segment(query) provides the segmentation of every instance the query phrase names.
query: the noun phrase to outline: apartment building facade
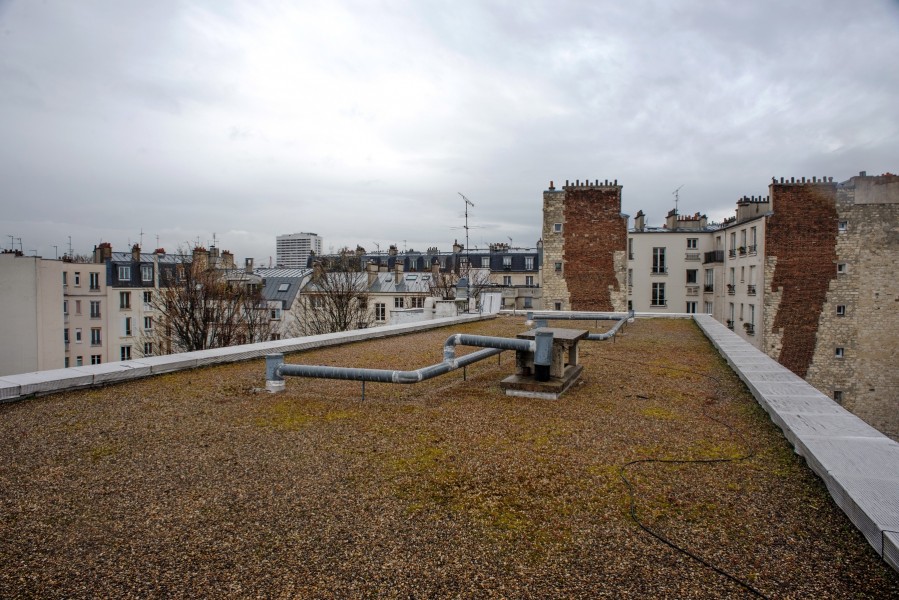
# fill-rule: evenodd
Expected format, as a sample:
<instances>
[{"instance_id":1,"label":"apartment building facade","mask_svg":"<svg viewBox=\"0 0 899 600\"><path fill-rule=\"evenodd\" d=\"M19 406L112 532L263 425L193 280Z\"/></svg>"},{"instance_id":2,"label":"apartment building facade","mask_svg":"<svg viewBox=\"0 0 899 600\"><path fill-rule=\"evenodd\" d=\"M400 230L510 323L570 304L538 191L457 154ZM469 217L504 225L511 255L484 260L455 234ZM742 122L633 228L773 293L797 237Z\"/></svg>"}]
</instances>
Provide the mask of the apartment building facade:
<instances>
[{"instance_id":1,"label":"apartment building facade","mask_svg":"<svg viewBox=\"0 0 899 600\"><path fill-rule=\"evenodd\" d=\"M303 232L280 235L276 237L276 265L281 268L306 268L309 258L312 254L321 255L323 243L321 238L317 233Z\"/></svg>"},{"instance_id":2,"label":"apartment building facade","mask_svg":"<svg viewBox=\"0 0 899 600\"><path fill-rule=\"evenodd\" d=\"M618 250L627 250L627 307L640 312L709 313L749 342L888 435L899 440L899 279L894 274L899 254L899 176L888 174L874 177L862 173L840 184L827 177L772 179L767 197L742 197L737 203L735 215L719 224L709 224L701 214L684 217L671 210L663 227L648 228L641 210L625 240L604 248L607 263L616 264ZM576 218L565 204L568 194L551 189L544 193L544 293L558 309L587 308L571 300L570 264L594 264L597 296L603 297L612 287L599 282L602 267L588 235L573 243L565 234L575 229L618 241L620 228L614 219L597 219L587 210Z\"/></svg>"}]
</instances>

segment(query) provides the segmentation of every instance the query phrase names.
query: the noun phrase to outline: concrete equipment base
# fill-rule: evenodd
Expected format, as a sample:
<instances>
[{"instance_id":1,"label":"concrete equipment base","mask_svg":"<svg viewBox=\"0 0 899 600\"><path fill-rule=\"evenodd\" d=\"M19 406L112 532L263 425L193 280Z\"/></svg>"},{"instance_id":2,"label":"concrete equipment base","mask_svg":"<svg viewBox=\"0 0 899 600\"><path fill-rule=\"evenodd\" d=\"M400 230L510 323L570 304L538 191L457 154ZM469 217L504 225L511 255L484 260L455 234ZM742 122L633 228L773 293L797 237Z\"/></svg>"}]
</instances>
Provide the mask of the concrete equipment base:
<instances>
[{"instance_id":1,"label":"concrete equipment base","mask_svg":"<svg viewBox=\"0 0 899 600\"><path fill-rule=\"evenodd\" d=\"M547 382L537 382L533 375L512 375L501 381L501 386L505 391L506 395L511 396L542 399L557 400L579 377L583 369L583 365L566 365L562 377L551 377Z\"/></svg>"}]
</instances>

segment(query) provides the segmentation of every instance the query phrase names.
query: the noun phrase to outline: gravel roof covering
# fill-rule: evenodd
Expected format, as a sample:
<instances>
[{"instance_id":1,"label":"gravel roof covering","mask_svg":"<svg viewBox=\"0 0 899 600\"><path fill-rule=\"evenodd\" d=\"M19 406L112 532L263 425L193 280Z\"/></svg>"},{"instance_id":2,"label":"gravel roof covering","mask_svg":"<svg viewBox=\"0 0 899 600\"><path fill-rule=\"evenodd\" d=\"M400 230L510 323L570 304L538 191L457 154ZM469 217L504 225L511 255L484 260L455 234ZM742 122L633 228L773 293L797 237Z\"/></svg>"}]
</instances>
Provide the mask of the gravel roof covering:
<instances>
[{"instance_id":1,"label":"gravel roof covering","mask_svg":"<svg viewBox=\"0 0 899 600\"><path fill-rule=\"evenodd\" d=\"M559 597L744 597L748 590L645 533L629 516L630 504L646 526L770 597L897 597L899 579L866 543L690 320L651 320L628 326L618 341L581 344L582 380L558 402L503 397L498 381L514 369L511 353L469 367L467 383L459 371L413 386L366 384L367 401L360 402L360 383L289 378L283 395L256 392L264 383L264 363L256 361L170 374L125 384L38 398L0 408L0 597ZM409 369L440 361L443 341L451 331L510 336L524 329L521 319L501 319L288 356L288 362ZM737 460L699 463L629 461L721 458Z\"/></svg>"}]
</instances>

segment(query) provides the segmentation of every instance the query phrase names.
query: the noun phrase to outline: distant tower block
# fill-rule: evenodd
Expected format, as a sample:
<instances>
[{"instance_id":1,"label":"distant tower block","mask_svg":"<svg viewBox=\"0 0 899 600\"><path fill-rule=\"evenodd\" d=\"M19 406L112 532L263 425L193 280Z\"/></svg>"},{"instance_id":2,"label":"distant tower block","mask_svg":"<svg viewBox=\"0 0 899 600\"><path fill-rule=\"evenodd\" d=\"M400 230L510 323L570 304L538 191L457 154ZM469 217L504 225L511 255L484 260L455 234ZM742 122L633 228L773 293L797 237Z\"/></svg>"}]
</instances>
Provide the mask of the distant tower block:
<instances>
[{"instance_id":1,"label":"distant tower block","mask_svg":"<svg viewBox=\"0 0 899 600\"><path fill-rule=\"evenodd\" d=\"M279 235L276 239L276 260L278 265L285 268L307 268L309 256L313 253L317 255L322 255L322 238L315 233L301 232L292 234Z\"/></svg>"}]
</instances>

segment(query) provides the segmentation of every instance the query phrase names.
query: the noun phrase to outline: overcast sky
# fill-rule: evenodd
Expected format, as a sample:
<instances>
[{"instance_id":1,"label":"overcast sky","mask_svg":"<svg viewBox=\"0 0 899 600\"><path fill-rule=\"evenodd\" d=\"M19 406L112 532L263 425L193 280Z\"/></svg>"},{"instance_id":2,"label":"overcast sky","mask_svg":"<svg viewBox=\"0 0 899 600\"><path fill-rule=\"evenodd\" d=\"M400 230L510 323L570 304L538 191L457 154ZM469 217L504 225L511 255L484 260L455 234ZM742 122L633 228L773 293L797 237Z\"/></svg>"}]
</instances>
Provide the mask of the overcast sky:
<instances>
[{"instance_id":1,"label":"overcast sky","mask_svg":"<svg viewBox=\"0 0 899 600\"><path fill-rule=\"evenodd\" d=\"M70 235L75 253L87 253L102 240L121 250L142 239L144 249L211 243L264 264L275 254L275 235L303 231L320 233L326 249L347 245L449 248L455 238L465 240L462 193L470 199L471 247L512 239L515 246L532 247L540 236L543 190L566 179L617 179L623 186L623 213L645 212L651 225L661 224L679 186L681 213L705 212L714 221L730 215L741 195L766 195L771 176L831 176L839 182L865 169L869 174L899 171L899 4L895 1L582 1L435 2L417 1L232 2L0 0L0 241L51 258L66 251Z\"/></svg>"}]
</instances>

